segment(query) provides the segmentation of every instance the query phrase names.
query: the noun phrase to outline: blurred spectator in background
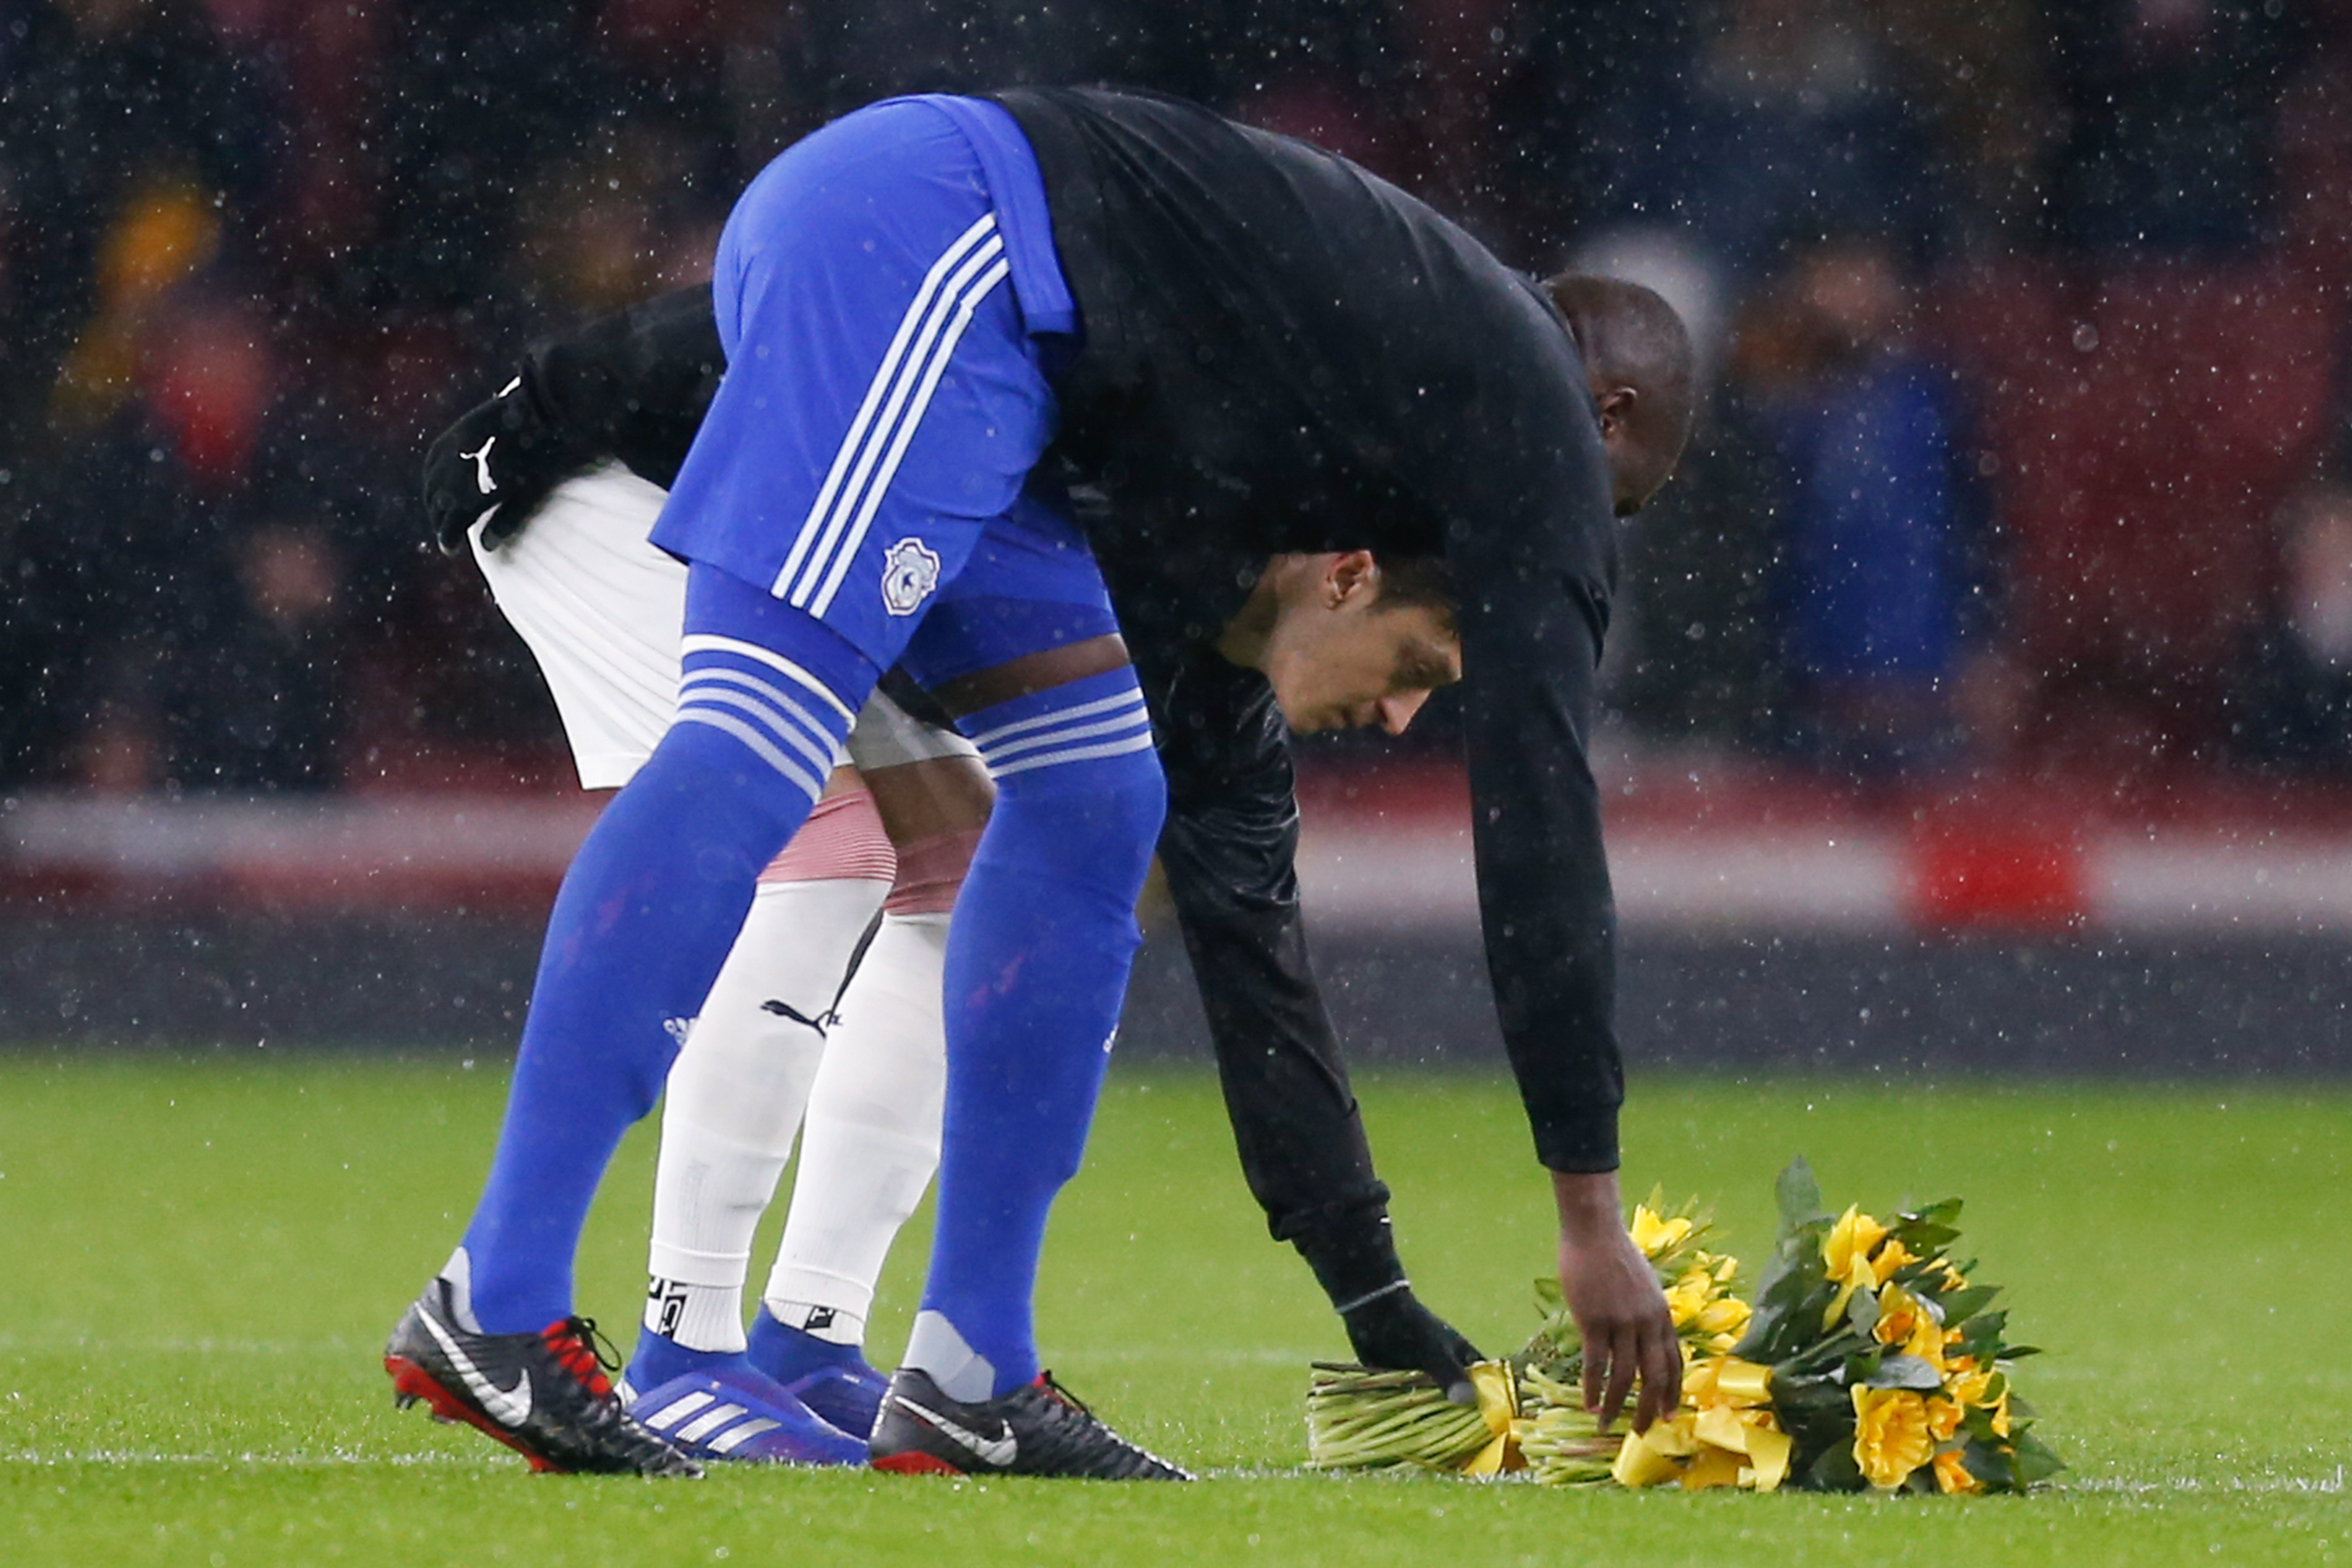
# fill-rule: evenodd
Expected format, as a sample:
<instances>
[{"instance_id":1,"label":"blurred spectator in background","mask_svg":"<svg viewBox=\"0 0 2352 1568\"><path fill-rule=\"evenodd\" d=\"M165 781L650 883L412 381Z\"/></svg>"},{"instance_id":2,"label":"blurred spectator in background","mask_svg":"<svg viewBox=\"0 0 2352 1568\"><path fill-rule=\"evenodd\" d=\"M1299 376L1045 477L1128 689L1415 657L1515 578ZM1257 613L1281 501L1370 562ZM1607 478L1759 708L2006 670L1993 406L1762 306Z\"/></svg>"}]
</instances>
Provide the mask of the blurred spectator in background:
<instances>
[{"instance_id":1,"label":"blurred spectator in background","mask_svg":"<svg viewBox=\"0 0 2352 1568\"><path fill-rule=\"evenodd\" d=\"M1955 742L1953 696L1965 670L1967 635L1980 629L1982 588L1970 507L1958 471L1960 417L1948 371L1922 356L1906 336L1910 291L1894 244L1881 235L1854 231L1803 246L1792 257L1746 363L1779 498L1775 593L1790 690L1789 734L1802 752L1862 775L1883 775L1948 758Z\"/></svg>"},{"instance_id":2,"label":"blurred spectator in background","mask_svg":"<svg viewBox=\"0 0 2352 1568\"><path fill-rule=\"evenodd\" d=\"M208 208L250 213L272 187L288 127L257 72L226 49L202 7L180 0L30 0L0 16L0 135L8 207L13 319L0 334L0 439L25 442L40 421L59 369L102 305L120 309L126 279L100 263L102 247L132 210L183 196Z\"/></svg>"}]
</instances>

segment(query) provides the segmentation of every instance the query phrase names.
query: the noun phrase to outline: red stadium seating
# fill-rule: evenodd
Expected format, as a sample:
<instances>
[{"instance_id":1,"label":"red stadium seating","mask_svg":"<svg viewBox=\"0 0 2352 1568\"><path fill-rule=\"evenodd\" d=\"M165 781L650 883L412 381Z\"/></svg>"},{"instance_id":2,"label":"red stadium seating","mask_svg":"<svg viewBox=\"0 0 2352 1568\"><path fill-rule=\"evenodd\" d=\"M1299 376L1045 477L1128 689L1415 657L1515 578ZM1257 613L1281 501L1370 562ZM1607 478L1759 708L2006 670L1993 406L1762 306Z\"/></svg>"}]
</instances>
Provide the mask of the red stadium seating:
<instances>
[{"instance_id":1,"label":"red stadium seating","mask_svg":"<svg viewBox=\"0 0 2352 1568\"><path fill-rule=\"evenodd\" d=\"M2105 734L2160 753L2192 749L2215 738L2226 667L2261 610L2276 566L2268 520L2314 461L2337 382L2339 307L2333 292L2286 261L2229 264L2139 263L2094 276L2017 261L1968 271L1945 283L1934 314L1944 348L1970 382L2008 551L2012 598L2008 627L2021 658L2040 678L2039 749L2063 752L2083 735Z\"/></svg>"}]
</instances>

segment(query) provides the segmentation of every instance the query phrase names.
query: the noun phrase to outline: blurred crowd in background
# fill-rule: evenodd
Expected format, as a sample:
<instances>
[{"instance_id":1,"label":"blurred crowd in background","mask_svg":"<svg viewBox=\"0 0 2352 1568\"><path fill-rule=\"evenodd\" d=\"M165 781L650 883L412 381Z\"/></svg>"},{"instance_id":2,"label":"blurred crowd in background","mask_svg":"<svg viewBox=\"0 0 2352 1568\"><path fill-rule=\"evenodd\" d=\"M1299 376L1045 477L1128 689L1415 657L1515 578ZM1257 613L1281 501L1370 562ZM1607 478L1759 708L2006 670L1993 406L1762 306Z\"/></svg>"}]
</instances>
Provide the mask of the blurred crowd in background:
<instances>
[{"instance_id":1,"label":"blurred crowd in background","mask_svg":"<svg viewBox=\"0 0 2352 1568\"><path fill-rule=\"evenodd\" d=\"M259 792L485 784L563 773L552 709L469 567L426 551L415 478L429 436L499 384L533 338L701 277L733 195L783 144L858 103L898 91L1100 79L1178 92L1343 153L1460 218L1514 266L1612 270L1660 288L1695 327L1711 389L1684 472L1628 531L1629 596L1612 637L1608 690L1630 745L1763 756L1861 780L2007 770L2352 772L2352 0L11 0L0 37L0 787ZM1443 703L1415 733L1449 742Z\"/></svg>"}]
</instances>

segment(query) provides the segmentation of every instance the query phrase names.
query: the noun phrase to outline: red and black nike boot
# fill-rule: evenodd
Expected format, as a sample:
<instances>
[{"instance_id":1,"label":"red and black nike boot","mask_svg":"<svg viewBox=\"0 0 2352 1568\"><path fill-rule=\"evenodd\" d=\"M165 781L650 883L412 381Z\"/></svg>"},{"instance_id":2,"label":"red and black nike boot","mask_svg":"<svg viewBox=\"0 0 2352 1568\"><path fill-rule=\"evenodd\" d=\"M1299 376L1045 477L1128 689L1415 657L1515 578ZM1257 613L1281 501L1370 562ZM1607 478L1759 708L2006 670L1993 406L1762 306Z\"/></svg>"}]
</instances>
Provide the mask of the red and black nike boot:
<instances>
[{"instance_id":1,"label":"red and black nike boot","mask_svg":"<svg viewBox=\"0 0 2352 1568\"><path fill-rule=\"evenodd\" d=\"M1120 1436L1045 1373L1030 1384L986 1402L964 1403L950 1398L919 1369L902 1367L893 1375L869 1443L872 1468L906 1474L1001 1474L1107 1479L1192 1480L1191 1474Z\"/></svg>"},{"instance_id":2,"label":"red and black nike boot","mask_svg":"<svg viewBox=\"0 0 2352 1568\"><path fill-rule=\"evenodd\" d=\"M423 1399L440 1420L467 1423L524 1455L535 1471L636 1474L650 1477L699 1477L700 1466L625 1415L605 1372L617 1363L598 1352L593 1321L573 1315L538 1331L489 1335L470 1325L446 1279L436 1279L400 1320L386 1346L383 1363L394 1384L396 1404L404 1408Z\"/></svg>"}]
</instances>

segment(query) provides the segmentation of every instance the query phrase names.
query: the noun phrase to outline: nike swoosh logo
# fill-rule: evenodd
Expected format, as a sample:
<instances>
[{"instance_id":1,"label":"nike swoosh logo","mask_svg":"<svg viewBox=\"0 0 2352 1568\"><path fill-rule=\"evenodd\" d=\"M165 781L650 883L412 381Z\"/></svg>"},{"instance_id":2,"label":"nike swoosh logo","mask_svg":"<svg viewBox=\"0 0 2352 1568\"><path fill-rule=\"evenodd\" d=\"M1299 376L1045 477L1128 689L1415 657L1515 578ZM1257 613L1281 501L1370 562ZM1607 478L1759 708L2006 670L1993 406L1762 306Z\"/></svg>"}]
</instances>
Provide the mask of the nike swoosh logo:
<instances>
[{"instance_id":1,"label":"nike swoosh logo","mask_svg":"<svg viewBox=\"0 0 2352 1568\"><path fill-rule=\"evenodd\" d=\"M532 1408L532 1395L528 1372L522 1373L513 1389L499 1389L480 1373L448 1332L439 1323L429 1310L420 1313L426 1327L447 1355L468 1389L476 1395L490 1416L511 1428L519 1428L529 1420Z\"/></svg>"},{"instance_id":2,"label":"nike swoosh logo","mask_svg":"<svg viewBox=\"0 0 2352 1568\"><path fill-rule=\"evenodd\" d=\"M496 493L498 488L490 473L488 458L498 437L493 436L487 438L482 447L475 453L466 453L461 450L459 456L477 464L477 479L479 493L487 496Z\"/></svg>"},{"instance_id":3,"label":"nike swoosh logo","mask_svg":"<svg viewBox=\"0 0 2352 1568\"><path fill-rule=\"evenodd\" d=\"M897 1404L931 1425L943 1434L964 1447L985 1464L1007 1468L1013 1462L1017 1453L1017 1440L1008 1427L998 1436L992 1438L983 1437L960 1424L900 1395L894 1395Z\"/></svg>"},{"instance_id":4,"label":"nike swoosh logo","mask_svg":"<svg viewBox=\"0 0 2352 1568\"><path fill-rule=\"evenodd\" d=\"M762 1011L787 1018L814 1031L822 1037L825 1035L831 1023L836 1020L831 1012L814 1018L805 1016L781 1000L772 999L761 1003Z\"/></svg>"}]
</instances>

